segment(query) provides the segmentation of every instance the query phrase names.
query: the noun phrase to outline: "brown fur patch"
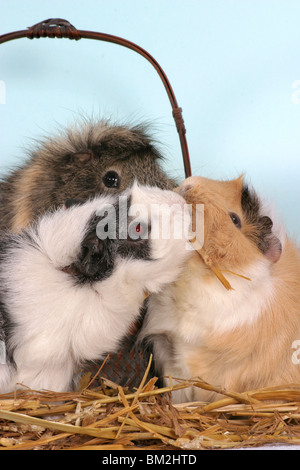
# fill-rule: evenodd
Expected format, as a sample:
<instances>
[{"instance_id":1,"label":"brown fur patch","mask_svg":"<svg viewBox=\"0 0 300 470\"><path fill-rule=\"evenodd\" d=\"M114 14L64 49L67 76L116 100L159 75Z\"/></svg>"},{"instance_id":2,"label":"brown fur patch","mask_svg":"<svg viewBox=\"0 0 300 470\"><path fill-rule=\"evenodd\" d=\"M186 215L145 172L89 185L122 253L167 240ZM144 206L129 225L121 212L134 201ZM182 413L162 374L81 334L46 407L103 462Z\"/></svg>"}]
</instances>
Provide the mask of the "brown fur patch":
<instances>
[{"instance_id":1,"label":"brown fur patch","mask_svg":"<svg viewBox=\"0 0 300 470\"><path fill-rule=\"evenodd\" d=\"M43 175L41 169L38 165L34 165L31 167L26 169L19 180L17 185L15 189L15 193L13 203L13 215L11 225L11 229L16 232L21 230L28 226L32 221L34 216L30 202L30 194L34 191L35 187L40 181Z\"/></svg>"}]
</instances>

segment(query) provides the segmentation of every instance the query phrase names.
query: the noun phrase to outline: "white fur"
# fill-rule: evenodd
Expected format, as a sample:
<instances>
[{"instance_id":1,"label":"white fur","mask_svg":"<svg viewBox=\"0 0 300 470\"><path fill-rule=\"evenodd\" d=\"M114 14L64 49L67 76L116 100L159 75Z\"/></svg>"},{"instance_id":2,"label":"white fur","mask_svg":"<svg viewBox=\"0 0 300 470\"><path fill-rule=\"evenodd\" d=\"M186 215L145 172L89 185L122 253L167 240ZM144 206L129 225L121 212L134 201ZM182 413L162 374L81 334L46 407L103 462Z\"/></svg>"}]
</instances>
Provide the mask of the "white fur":
<instances>
[{"instance_id":1,"label":"white fur","mask_svg":"<svg viewBox=\"0 0 300 470\"><path fill-rule=\"evenodd\" d=\"M196 348L204 344L207 335L220 334L228 332L236 327L254 324L262 311L272 301L274 290L274 283L270 274L269 261L261 260L246 268L244 272L238 273L249 277L251 282L230 274L225 275L234 290L226 290L217 278L205 282L201 274L201 265L199 260L199 275L195 276L195 271L190 275L187 266L178 280L164 288L163 292L150 297L147 313L141 335L141 339L149 336L153 342L155 360L157 365L161 368L163 376L167 377L171 375L176 378L185 379L191 378L187 364L188 358ZM174 402L192 401L192 389L174 392ZM169 383L167 378L164 383ZM203 270L208 269L203 266Z\"/></svg>"},{"instance_id":2,"label":"white fur","mask_svg":"<svg viewBox=\"0 0 300 470\"><path fill-rule=\"evenodd\" d=\"M112 275L104 280L89 284L77 285L71 275L59 270L75 261L90 217L99 206L116 200L102 196L82 205L56 211L41 218L36 226L29 231L35 243L29 242L20 235L21 246L12 245L5 261L0 266L0 280L3 289L7 289L5 296L5 303L11 320L15 325L9 345L14 348L14 360L16 364L16 372L8 365L0 365L0 394L13 389L17 382L35 389L50 389L58 391L68 390L78 366L82 361L100 359L105 353L116 351L122 338L139 315L145 291L159 292L166 283L173 282L181 272L182 265L188 255L184 239L151 240L151 260L123 258L118 257ZM164 202L169 204L178 203L173 216L183 211L184 200L174 192L138 186L136 183L130 191L133 203L146 203L150 208L150 204Z\"/></svg>"},{"instance_id":3,"label":"white fur","mask_svg":"<svg viewBox=\"0 0 300 470\"><path fill-rule=\"evenodd\" d=\"M261 260L239 273L250 278L251 282L226 273L226 277L234 289L227 291L217 278L213 279L209 282L204 282L201 273L201 265L199 260L199 276L190 276L187 268L178 281L165 287L163 293L151 297L145 324L143 328L143 335L172 333L189 343L199 344L200 339L208 333L214 332L223 333L243 324L255 322L263 307L273 298L273 283L270 273L268 261ZM249 311L254 313L249 317ZM203 270L208 269L203 266Z\"/></svg>"}]
</instances>

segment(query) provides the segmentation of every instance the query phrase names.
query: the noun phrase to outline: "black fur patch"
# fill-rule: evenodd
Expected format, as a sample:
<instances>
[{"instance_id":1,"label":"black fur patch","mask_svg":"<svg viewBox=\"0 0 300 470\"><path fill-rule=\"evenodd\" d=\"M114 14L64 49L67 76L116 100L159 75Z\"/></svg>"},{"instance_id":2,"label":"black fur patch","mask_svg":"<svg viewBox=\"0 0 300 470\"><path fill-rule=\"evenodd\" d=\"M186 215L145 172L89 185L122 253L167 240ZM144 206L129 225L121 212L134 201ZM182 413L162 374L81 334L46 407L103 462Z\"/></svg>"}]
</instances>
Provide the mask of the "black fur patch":
<instances>
[{"instance_id":1,"label":"black fur patch","mask_svg":"<svg viewBox=\"0 0 300 470\"><path fill-rule=\"evenodd\" d=\"M259 200L255 192L254 191L250 191L248 186L244 184L243 186L241 198L241 203L242 209L247 221L250 223L254 223L259 219L260 204Z\"/></svg>"},{"instance_id":2,"label":"black fur patch","mask_svg":"<svg viewBox=\"0 0 300 470\"><path fill-rule=\"evenodd\" d=\"M152 153L154 158L163 159L163 157L155 146L155 141L152 135L150 127L146 124L140 124L135 126L113 125L109 125L106 127L106 131L99 135L99 139L95 139L93 126L97 128L97 123L95 126L91 125L90 134L84 138L84 145L91 150L93 154L101 157L104 155L109 155L117 160L121 160L133 154L133 153L138 154L142 157L144 153Z\"/></svg>"},{"instance_id":3,"label":"black fur patch","mask_svg":"<svg viewBox=\"0 0 300 470\"><path fill-rule=\"evenodd\" d=\"M130 233L130 226L134 223L130 219L127 211L127 216L124 221L120 216L120 208L118 205L117 210L118 222L118 236L117 253L121 256L125 258L129 258L149 260L151 259L150 255L151 251L149 240L150 232L151 228L147 226L147 232L145 237L136 237L135 239L131 238ZM127 200L127 206L129 210L131 203L131 196Z\"/></svg>"},{"instance_id":4,"label":"black fur patch","mask_svg":"<svg viewBox=\"0 0 300 470\"><path fill-rule=\"evenodd\" d=\"M86 232L86 234L81 244L81 249L77 260L70 266L65 268L64 271L67 272L77 278L80 283L91 282L102 280L108 277L112 274L114 267L116 249L115 246L115 240L109 238L101 239L97 236L97 225L105 217L103 216L98 217L95 213L90 219Z\"/></svg>"},{"instance_id":5,"label":"black fur patch","mask_svg":"<svg viewBox=\"0 0 300 470\"><path fill-rule=\"evenodd\" d=\"M118 248L118 254L123 257L126 258L142 259L147 260L152 260L150 255L151 251L149 241L144 239L142 240L134 240L136 241L128 240L124 240L120 241Z\"/></svg>"},{"instance_id":6,"label":"black fur patch","mask_svg":"<svg viewBox=\"0 0 300 470\"><path fill-rule=\"evenodd\" d=\"M14 326L13 322L12 322L9 314L8 313L4 302L0 301L0 341L4 342L6 351L5 358L6 364L9 364L15 367L15 363L13 357L14 349L9 346L9 339L12 333ZM1 360L0 363L1 365Z\"/></svg>"},{"instance_id":7,"label":"black fur patch","mask_svg":"<svg viewBox=\"0 0 300 470\"><path fill-rule=\"evenodd\" d=\"M10 344L10 339L16 326L11 317L8 310L7 306L6 301L9 297L8 292L3 282L1 282L0 291L0 340L5 342L6 350L6 363L14 367L15 365L13 356L14 352L14 348ZM9 260L10 250L20 247L23 239L27 239L30 243L34 244L33 240L27 232L23 232L21 237L15 234L7 234L1 238L0 245L0 270L2 270L3 263Z\"/></svg>"},{"instance_id":8,"label":"black fur patch","mask_svg":"<svg viewBox=\"0 0 300 470\"><path fill-rule=\"evenodd\" d=\"M127 198L126 212L120 216L120 207L119 202L114 205L112 213L105 211L103 215L99 216L95 214L91 217L87 227L86 234L81 244L81 249L77 260L70 266L65 267L63 271L71 275L79 281L79 283L94 282L106 279L113 273L116 257L118 255L124 258L129 258L151 260L150 256L151 250L148 238L142 238L134 240L128 236L128 227L129 221L128 214L128 210L130 206L131 198ZM100 233L99 228L104 237L99 237Z\"/></svg>"},{"instance_id":9,"label":"black fur patch","mask_svg":"<svg viewBox=\"0 0 300 470\"><path fill-rule=\"evenodd\" d=\"M272 232L273 223L269 216L262 216L260 212L261 208L260 201L256 194L253 190L250 191L248 186L244 185L242 190L241 203L242 209L247 223L253 225L253 232L249 236L256 244L260 251L264 254L268 251L274 239L274 236Z\"/></svg>"},{"instance_id":10,"label":"black fur patch","mask_svg":"<svg viewBox=\"0 0 300 470\"><path fill-rule=\"evenodd\" d=\"M77 198L69 198L71 199L67 199L64 204L67 209L75 205L82 205L85 201L83 199Z\"/></svg>"}]
</instances>

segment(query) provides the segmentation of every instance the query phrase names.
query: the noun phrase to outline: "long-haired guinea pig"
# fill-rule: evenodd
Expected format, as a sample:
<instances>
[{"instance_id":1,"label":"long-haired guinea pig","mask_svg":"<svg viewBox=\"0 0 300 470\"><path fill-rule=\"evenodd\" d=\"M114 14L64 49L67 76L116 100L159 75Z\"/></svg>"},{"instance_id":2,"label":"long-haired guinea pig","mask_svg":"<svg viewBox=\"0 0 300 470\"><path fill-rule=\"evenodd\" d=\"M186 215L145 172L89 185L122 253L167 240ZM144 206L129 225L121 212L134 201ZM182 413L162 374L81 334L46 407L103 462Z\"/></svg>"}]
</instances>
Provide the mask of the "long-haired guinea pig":
<instances>
[{"instance_id":1,"label":"long-haired guinea pig","mask_svg":"<svg viewBox=\"0 0 300 470\"><path fill-rule=\"evenodd\" d=\"M8 229L13 231L17 231L27 226L37 217L51 208L60 206L66 199L73 198L87 199L96 195L107 193L113 194L123 191L136 180L141 184L155 186L165 189L171 189L176 186L175 182L164 173L160 165L162 156L154 142L148 125L131 126L123 125L115 125L106 121L94 122L87 120L79 123L73 127L62 131L60 134L51 136L41 141L36 148L29 152L27 160L18 168L12 170L8 175L3 177L0 186L0 230Z\"/></svg>"},{"instance_id":2,"label":"long-haired guinea pig","mask_svg":"<svg viewBox=\"0 0 300 470\"><path fill-rule=\"evenodd\" d=\"M34 389L70 390L77 372L84 362L96 360L117 349L120 342L138 316L146 293L159 292L167 283L175 281L187 256L185 240L175 234L179 223L187 225L188 219L184 209L185 201L179 194L134 183L120 198L116 196L102 196L85 202L69 201L62 207L43 215L31 227L16 234L8 233L0 241L0 339L5 346L6 364L0 364L0 394L12 390L18 383ZM160 227L168 216L170 236L164 238ZM161 209L152 211L152 205Z\"/></svg>"},{"instance_id":3,"label":"long-haired guinea pig","mask_svg":"<svg viewBox=\"0 0 300 470\"><path fill-rule=\"evenodd\" d=\"M154 357L162 375L185 379L199 377L204 381L231 391L241 392L268 386L300 381L300 366L293 358L295 344L300 344L300 255L297 247L283 232L281 227L277 229L257 194L246 184L243 177L230 181L216 181L197 176L186 179L178 189L192 207L204 208L204 225L198 224L195 248L178 281L165 288L162 294L151 296L142 335L151 337L154 343ZM174 400L180 402L198 400L211 401L221 396L195 387L174 392Z\"/></svg>"}]
</instances>

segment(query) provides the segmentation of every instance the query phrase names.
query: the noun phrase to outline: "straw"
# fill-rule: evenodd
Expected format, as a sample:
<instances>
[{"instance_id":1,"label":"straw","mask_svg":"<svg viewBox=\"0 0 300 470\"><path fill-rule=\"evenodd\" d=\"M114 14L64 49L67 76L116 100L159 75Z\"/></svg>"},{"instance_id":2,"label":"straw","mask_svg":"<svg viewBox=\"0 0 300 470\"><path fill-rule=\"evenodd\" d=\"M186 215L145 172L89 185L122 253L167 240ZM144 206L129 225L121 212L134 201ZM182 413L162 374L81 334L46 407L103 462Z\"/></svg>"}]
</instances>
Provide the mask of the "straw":
<instances>
[{"instance_id":1,"label":"straw","mask_svg":"<svg viewBox=\"0 0 300 470\"><path fill-rule=\"evenodd\" d=\"M113 383L101 379L102 387L84 388L79 392L59 393L51 391L22 390L14 393L0 396L0 450L27 450L31 449L48 450L139 450L143 449L156 450L192 450L245 448L261 446L265 444L300 444L300 384L288 384L240 393L235 391L225 390L216 385L209 384L198 378L180 381L174 378L172 386L160 388L155 387L156 378L147 379L152 359L151 357L148 366L138 389L132 391ZM222 397L213 403L197 402L174 404L172 400L172 390L195 387L216 392Z\"/></svg>"}]
</instances>

